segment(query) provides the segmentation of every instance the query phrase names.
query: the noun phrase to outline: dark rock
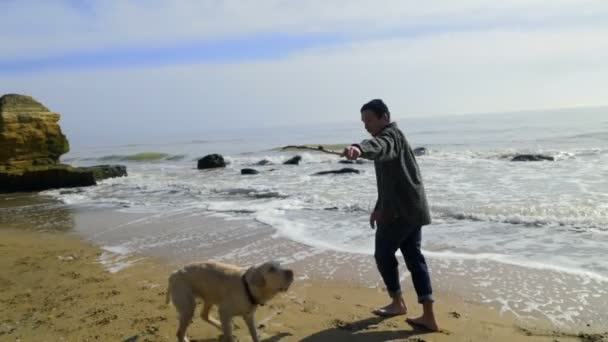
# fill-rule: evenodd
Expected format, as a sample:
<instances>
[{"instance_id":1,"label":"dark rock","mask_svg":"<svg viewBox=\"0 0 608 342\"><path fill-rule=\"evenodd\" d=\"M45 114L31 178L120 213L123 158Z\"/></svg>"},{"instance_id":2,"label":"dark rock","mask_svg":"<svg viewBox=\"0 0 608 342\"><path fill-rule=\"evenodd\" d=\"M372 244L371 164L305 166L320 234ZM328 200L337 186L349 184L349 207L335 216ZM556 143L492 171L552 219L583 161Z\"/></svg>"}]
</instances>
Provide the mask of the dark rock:
<instances>
[{"instance_id":1,"label":"dark rock","mask_svg":"<svg viewBox=\"0 0 608 342\"><path fill-rule=\"evenodd\" d=\"M345 174L354 173L359 174L360 172L359 170L351 168L343 168L339 170L322 171L316 173L312 175L318 175L337 174Z\"/></svg>"},{"instance_id":2,"label":"dark rock","mask_svg":"<svg viewBox=\"0 0 608 342\"><path fill-rule=\"evenodd\" d=\"M198 163L197 168L200 169L205 169L214 168L225 167L226 163L222 155L216 154L210 154L198 160Z\"/></svg>"},{"instance_id":3,"label":"dark rock","mask_svg":"<svg viewBox=\"0 0 608 342\"><path fill-rule=\"evenodd\" d=\"M96 185L96 183L93 171L84 170L61 164L54 165L31 167L17 171L0 171L0 192L38 191L55 188L64 188Z\"/></svg>"},{"instance_id":4,"label":"dark rock","mask_svg":"<svg viewBox=\"0 0 608 342\"><path fill-rule=\"evenodd\" d=\"M105 179L112 178L127 176L127 170L126 166L122 165L95 165L97 166L85 167L80 167L80 169L93 172L94 177L96 181L100 181Z\"/></svg>"},{"instance_id":5,"label":"dark rock","mask_svg":"<svg viewBox=\"0 0 608 342\"><path fill-rule=\"evenodd\" d=\"M254 169L248 168L243 168L245 169L241 169L241 174L244 175L252 175L259 174L259 171L258 171Z\"/></svg>"},{"instance_id":6,"label":"dark rock","mask_svg":"<svg viewBox=\"0 0 608 342\"><path fill-rule=\"evenodd\" d=\"M301 156L293 156L295 157L291 158L283 163L285 165L299 165L300 162L302 158Z\"/></svg>"},{"instance_id":7,"label":"dark rock","mask_svg":"<svg viewBox=\"0 0 608 342\"><path fill-rule=\"evenodd\" d=\"M422 156L427 154L428 152L426 148L424 147L418 147L414 149L413 152L415 156Z\"/></svg>"},{"instance_id":8,"label":"dark rock","mask_svg":"<svg viewBox=\"0 0 608 342\"><path fill-rule=\"evenodd\" d=\"M583 342L603 342L608 340L608 333L602 333L604 334L598 333L579 333L577 337Z\"/></svg>"},{"instance_id":9,"label":"dark rock","mask_svg":"<svg viewBox=\"0 0 608 342\"><path fill-rule=\"evenodd\" d=\"M522 154L514 156L511 160L512 161L554 161L554 157L537 154Z\"/></svg>"},{"instance_id":10,"label":"dark rock","mask_svg":"<svg viewBox=\"0 0 608 342\"><path fill-rule=\"evenodd\" d=\"M265 159L263 160L262 160L254 164L256 166L261 166L270 165L273 163L266 159Z\"/></svg>"},{"instance_id":11,"label":"dark rock","mask_svg":"<svg viewBox=\"0 0 608 342\"><path fill-rule=\"evenodd\" d=\"M344 164L364 164L365 162L365 161L361 159L356 159L358 160L340 160L339 163Z\"/></svg>"}]
</instances>

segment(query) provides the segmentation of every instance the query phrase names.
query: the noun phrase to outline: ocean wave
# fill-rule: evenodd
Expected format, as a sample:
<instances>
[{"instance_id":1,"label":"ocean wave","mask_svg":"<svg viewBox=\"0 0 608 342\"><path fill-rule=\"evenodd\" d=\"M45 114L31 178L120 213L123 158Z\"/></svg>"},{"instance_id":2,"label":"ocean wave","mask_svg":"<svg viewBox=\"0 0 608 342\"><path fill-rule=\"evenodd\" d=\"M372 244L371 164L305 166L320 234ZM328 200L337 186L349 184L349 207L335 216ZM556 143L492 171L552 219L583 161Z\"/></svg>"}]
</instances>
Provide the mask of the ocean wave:
<instances>
[{"instance_id":1,"label":"ocean wave","mask_svg":"<svg viewBox=\"0 0 608 342\"><path fill-rule=\"evenodd\" d=\"M112 161L119 162L143 162L170 161L179 161L185 159L187 155L181 154L176 154L174 155L166 153L158 152L141 152L143 153L138 153L126 155L108 155L100 157L94 158L83 158L83 160L97 160L103 162L108 162Z\"/></svg>"},{"instance_id":2,"label":"ocean wave","mask_svg":"<svg viewBox=\"0 0 608 342\"><path fill-rule=\"evenodd\" d=\"M335 226L331 229L325 229L316 225L314 221L308 222L293 218L288 211L280 210L262 210L255 213L255 219L274 228L279 236L311 247L347 253L368 255L373 254L373 231L368 229L362 231L347 228L351 223L345 221L343 226ZM597 272L579 267L574 263L570 265L561 265L559 261L549 262L498 252L466 252L450 250L433 250L425 249L424 253L429 258L442 260L471 261L489 261L531 269L547 270L579 276L604 282L608 282L608 276Z\"/></svg>"},{"instance_id":3,"label":"ocean wave","mask_svg":"<svg viewBox=\"0 0 608 342\"><path fill-rule=\"evenodd\" d=\"M552 157L556 161L570 160L585 157L594 157L608 154L608 149L600 147L592 147L590 148L579 148L567 150L547 149L532 150L528 149L516 149L494 150L485 151L473 150L453 151L434 148L427 148L427 155L434 159L479 159L486 160L509 161L514 157L520 155L538 155Z\"/></svg>"},{"instance_id":4,"label":"ocean wave","mask_svg":"<svg viewBox=\"0 0 608 342\"><path fill-rule=\"evenodd\" d=\"M306 152L300 153L295 153L291 151L279 153L256 156L241 155L229 156L225 156L225 159L230 160L234 165L251 166L255 166L262 161L266 161L268 166L275 165L279 165L296 156L301 156L302 158L299 164L312 164L335 163L340 160L340 156L320 153L310 153Z\"/></svg>"},{"instance_id":5,"label":"ocean wave","mask_svg":"<svg viewBox=\"0 0 608 342\"><path fill-rule=\"evenodd\" d=\"M608 131L596 131L598 132L593 132L580 134L565 136L561 139L576 140L591 139L595 140L599 140L608 142Z\"/></svg>"},{"instance_id":6,"label":"ocean wave","mask_svg":"<svg viewBox=\"0 0 608 342\"><path fill-rule=\"evenodd\" d=\"M496 213L468 212L452 208L440 207L435 206L432 209L434 216L447 219L481 222L492 222L503 223L533 227L553 226L568 227L574 230L580 230L585 231L593 229L600 231L608 230L608 220L600 215L594 216L587 215L583 213L579 216L563 217L526 215L513 213L509 214Z\"/></svg>"},{"instance_id":7,"label":"ocean wave","mask_svg":"<svg viewBox=\"0 0 608 342\"><path fill-rule=\"evenodd\" d=\"M424 250L424 255L430 258L460 260L483 261L492 261L500 263L532 269L555 271L556 272L580 276L602 282L608 282L608 277L599 273L578 268L561 266L549 263L533 261L515 257L510 255L495 253L466 253L450 251L432 251Z\"/></svg>"},{"instance_id":8,"label":"ocean wave","mask_svg":"<svg viewBox=\"0 0 608 342\"><path fill-rule=\"evenodd\" d=\"M219 194L223 194L233 196L240 196L252 198L257 199L262 199L277 198L282 199L290 197L277 191L263 189L243 188L226 188L224 189L216 189L212 192Z\"/></svg>"}]
</instances>

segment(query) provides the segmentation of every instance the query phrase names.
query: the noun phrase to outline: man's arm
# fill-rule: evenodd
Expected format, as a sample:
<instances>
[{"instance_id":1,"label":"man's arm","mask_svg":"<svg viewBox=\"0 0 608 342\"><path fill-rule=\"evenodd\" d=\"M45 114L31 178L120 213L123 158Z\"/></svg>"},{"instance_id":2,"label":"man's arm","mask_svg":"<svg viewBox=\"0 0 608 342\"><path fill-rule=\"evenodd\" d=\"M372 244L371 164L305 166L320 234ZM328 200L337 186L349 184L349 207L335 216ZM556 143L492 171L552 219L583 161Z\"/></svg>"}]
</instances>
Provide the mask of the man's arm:
<instances>
[{"instance_id":1,"label":"man's arm","mask_svg":"<svg viewBox=\"0 0 608 342\"><path fill-rule=\"evenodd\" d=\"M392 160L398 157L398 147L394 137L391 134L383 133L372 139L365 140L358 144L354 144L354 146L358 147L361 152L361 157L364 158L382 162Z\"/></svg>"}]
</instances>

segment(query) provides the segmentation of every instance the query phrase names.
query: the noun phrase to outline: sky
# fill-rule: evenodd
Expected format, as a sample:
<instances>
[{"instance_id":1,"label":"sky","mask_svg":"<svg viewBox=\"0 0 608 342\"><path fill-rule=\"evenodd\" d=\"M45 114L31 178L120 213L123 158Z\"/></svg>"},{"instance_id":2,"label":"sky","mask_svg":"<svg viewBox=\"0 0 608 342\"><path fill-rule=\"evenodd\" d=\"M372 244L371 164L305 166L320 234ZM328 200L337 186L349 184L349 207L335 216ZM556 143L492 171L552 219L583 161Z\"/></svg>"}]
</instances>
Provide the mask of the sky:
<instances>
[{"instance_id":1,"label":"sky","mask_svg":"<svg viewBox=\"0 0 608 342\"><path fill-rule=\"evenodd\" d=\"M65 0L0 0L0 94L17 93L30 95L63 116L60 123L72 144L133 143L176 138L203 139L206 132L230 129L252 129L273 126L358 121L360 105L373 98L383 98L395 117L424 117L608 105L608 0L446 0L442 1L382 0Z\"/></svg>"}]
</instances>

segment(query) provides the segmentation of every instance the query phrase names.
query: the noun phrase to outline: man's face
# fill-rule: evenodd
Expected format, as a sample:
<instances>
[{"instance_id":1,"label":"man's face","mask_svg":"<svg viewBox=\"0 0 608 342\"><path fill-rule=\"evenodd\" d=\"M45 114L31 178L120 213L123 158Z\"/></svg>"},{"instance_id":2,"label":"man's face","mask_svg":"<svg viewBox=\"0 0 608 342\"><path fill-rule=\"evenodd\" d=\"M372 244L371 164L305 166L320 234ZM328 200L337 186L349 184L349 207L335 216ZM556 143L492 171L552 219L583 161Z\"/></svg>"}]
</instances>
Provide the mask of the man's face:
<instances>
[{"instance_id":1,"label":"man's face","mask_svg":"<svg viewBox=\"0 0 608 342\"><path fill-rule=\"evenodd\" d=\"M366 131L373 136L375 136L381 132L384 128L384 127L390 123L387 115L384 115L380 118L377 117L376 114L370 111L365 111L365 110L361 112L362 123L363 121Z\"/></svg>"}]
</instances>

